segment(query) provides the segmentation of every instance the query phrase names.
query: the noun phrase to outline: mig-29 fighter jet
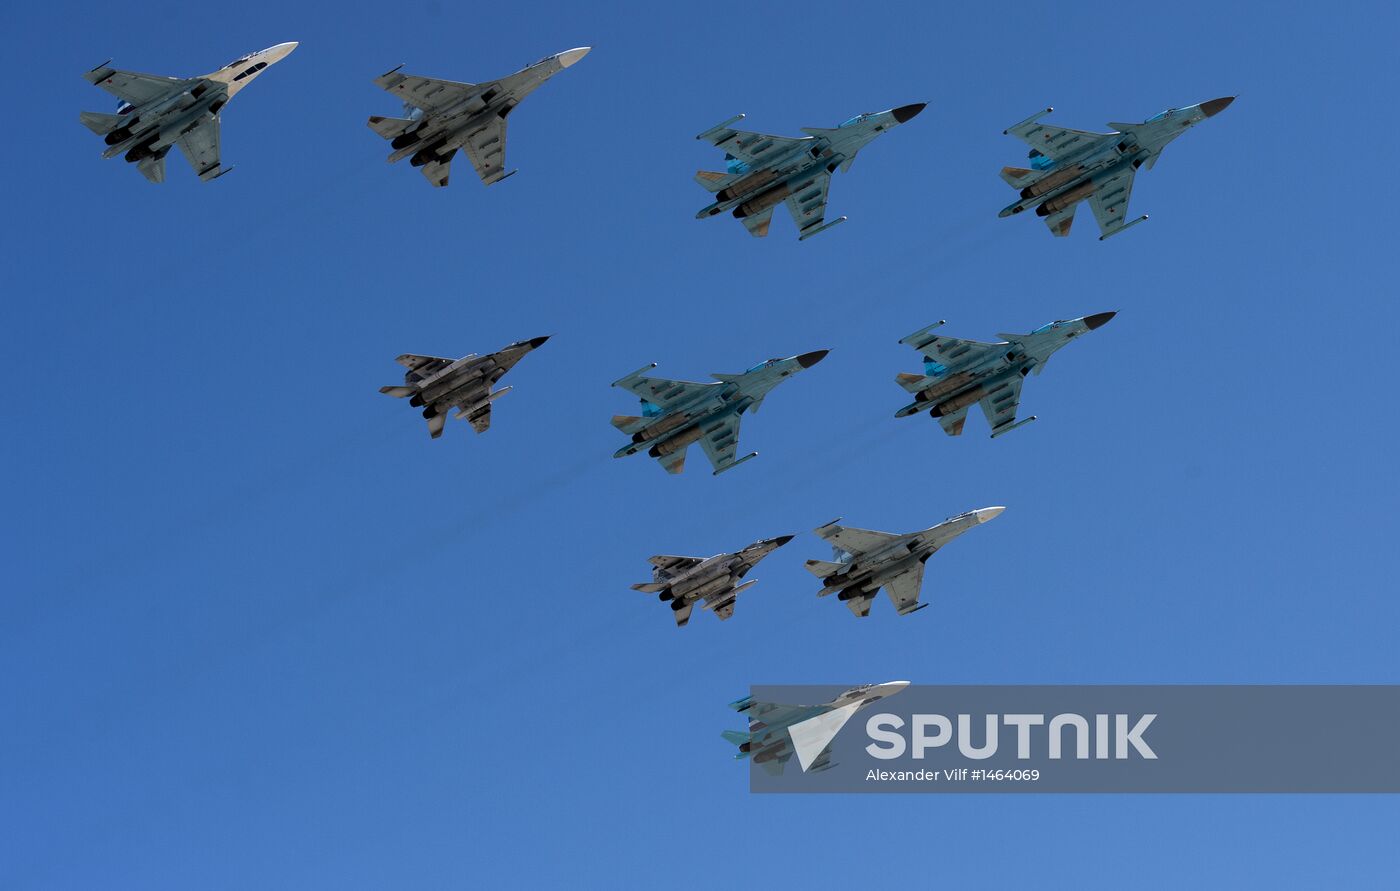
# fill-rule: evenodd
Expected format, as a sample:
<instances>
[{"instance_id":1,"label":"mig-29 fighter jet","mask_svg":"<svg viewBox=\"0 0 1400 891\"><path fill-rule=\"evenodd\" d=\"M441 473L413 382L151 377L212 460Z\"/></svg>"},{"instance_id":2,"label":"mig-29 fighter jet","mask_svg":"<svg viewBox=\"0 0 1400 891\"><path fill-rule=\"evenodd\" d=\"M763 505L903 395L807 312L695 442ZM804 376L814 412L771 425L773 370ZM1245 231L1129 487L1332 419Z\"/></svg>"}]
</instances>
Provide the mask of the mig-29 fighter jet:
<instances>
[{"instance_id":1,"label":"mig-29 fighter jet","mask_svg":"<svg viewBox=\"0 0 1400 891\"><path fill-rule=\"evenodd\" d=\"M838 526L836 519L814 531L833 546L833 561L808 560L805 565L809 572L821 579L824 586L817 596L836 594L858 618L868 616L872 600L883 586L901 617L928 606L919 602L925 562L944 545L967 531L1000 515L1006 508L997 506L974 510L946 520L928 529L904 535Z\"/></svg>"},{"instance_id":2,"label":"mig-29 fighter jet","mask_svg":"<svg viewBox=\"0 0 1400 891\"><path fill-rule=\"evenodd\" d=\"M580 47L550 56L500 80L476 84L447 81L399 73L399 67L377 78L375 83L403 100L405 118L370 116L367 125L385 139L391 140L390 163L409 157L412 167L419 167L432 186L447 186L450 162L458 149L464 149L483 182L488 186L514 174L503 172L507 117L520 101L556 74L581 60L592 48Z\"/></svg>"},{"instance_id":3,"label":"mig-29 fighter jet","mask_svg":"<svg viewBox=\"0 0 1400 891\"><path fill-rule=\"evenodd\" d=\"M399 398L409 397L411 407L422 407L431 438L438 438L442 433L449 409L458 408L457 418L466 418L477 433L484 432L491 424L491 402L512 389L508 387L492 392L491 388L524 356L548 341L548 335L511 344L499 351L485 356L470 354L458 360L409 354L398 356L396 361L408 369L405 375L405 385L380 387L380 392Z\"/></svg>"},{"instance_id":4,"label":"mig-29 fighter jet","mask_svg":"<svg viewBox=\"0 0 1400 891\"><path fill-rule=\"evenodd\" d=\"M905 417L927 409L949 435L956 436L962 433L968 407L979 402L995 437L1035 420L1034 416L1015 422L1023 378L1031 372L1040 374L1051 355L1078 336L1101 327L1117 314L1110 311L1077 319L1051 322L1026 335L999 333L1004 342L985 343L935 335L930 332L946 323L942 320L900 340L924 355L924 375L899 373L895 380L916 398L914 402L897 411L896 417Z\"/></svg>"},{"instance_id":5,"label":"mig-29 fighter jet","mask_svg":"<svg viewBox=\"0 0 1400 891\"><path fill-rule=\"evenodd\" d=\"M731 129L731 125L745 118L741 114L696 136L726 150L727 172L698 171L694 179L717 196L715 202L697 213L698 220L729 210L741 220L752 236L766 237L775 205L784 200L804 240L848 219L844 216L823 224L832 172L849 170L858 152L879 134L916 116L927 103L916 103L881 112L856 115L833 129L803 127L804 138L775 136Z\"/></svg>"},{"instance_id":6,"label":"mig-29 fighter jet","mask_svg":"<svg viewBox=\"0 0 1400 891\"><path fill-rule=\"evenodd\" d=\"M738 552L721 554L706 558L665 555L654 556L648 559L654 568L652 582L631 585L633 589L647 594L659 594L659 600L670 603L678 628L687 625L694 604L704 601L701 609L712 610L721 621L732 617L737 595L758 581L752 580L740 584L739 580L765 557L791 540L791 535L755 542Z\"/></svg>"},{"instance_id":7,"label":"mig-29 fighter jet","mask_svg":"<svg viewBox=\"0 0 1400 891\"><path fill-rule=\"evenodd\" d=\"M642 416L614 416L611 424L632 437L632 442L615 452L615 459L645 450L671 474L682 473L689 444L699 441L716 475L756 456L756 451L735 460L741 416L746 412L756 412L767 394L787 377L815 365L829 352L824 349L789 358L767 360L740 374L713 374L718 382L702 383L645 377L642 373L656 367L655 362L613 383L636 394L642 401Z\"/></svg>"},{"instance_id":8,"label":"mig-29 fighter jet","mask_svg":"<svg viewBox=\"0 0 1400 891\"><path fill-rule=\"evenodd\" d=\"M1107 125L1119 132L1098 133L1036 123L1040 117L1054 110L1050 107L1003 131L1029 143L1031 168L1004 167L1000 174L1004 181L1020 191L1020 200L1002 210L999 216L1006 217L1034 207L1037 216L1043 217L1054 236L1068 236L1079 202L1088 199L1103 240L1147 219L1146 215L1126 222L1126 210L1136 172L1141 167L1151 170L1164 147L1187 129L1227 108L1235 97L1224 97L1181 109L1169 109L1139 124L1111 122Z\"/></svg>"},{"instance_id":9,"label":"mig-29 fighter jet","mask_svg":"<svg viewBox=\"0 0 1400 891\"><path fill-rule=\"evenodd\" d=\"M159 183L165 179L165 158L171 147L177 145L203 182L214 179L233 169L220 166L220 111L229 99L266 69L288 55L299 45L295 42L287 42L245 56L212 73L194 78L165 77L113 69L105 63L84 74L84 78L120 99L116 114L80 112L80 122L106 141L105 159L122 153L150 182Z\"/></svg>"},{"instance_id":10,"label":"mig-29 fighter jet","mask_svg":"<svg viewBox=\"0 0 1400 891\"><path fill-rule=\"evenodd\" d=\"M796 754L803 772L821 772L831 767L829 746L839 731L856 712L877 701L899 693L909 685L909 681L894 681L881 684L867 685L848 690L830 702L819 705L785 705L755 701L751 695L729 704L733 710L749 715L749 732L722 731L723 738L739 748L736 759L750 758L772 776L782 774L786 763Z\"/></svg>"}]
</instances>

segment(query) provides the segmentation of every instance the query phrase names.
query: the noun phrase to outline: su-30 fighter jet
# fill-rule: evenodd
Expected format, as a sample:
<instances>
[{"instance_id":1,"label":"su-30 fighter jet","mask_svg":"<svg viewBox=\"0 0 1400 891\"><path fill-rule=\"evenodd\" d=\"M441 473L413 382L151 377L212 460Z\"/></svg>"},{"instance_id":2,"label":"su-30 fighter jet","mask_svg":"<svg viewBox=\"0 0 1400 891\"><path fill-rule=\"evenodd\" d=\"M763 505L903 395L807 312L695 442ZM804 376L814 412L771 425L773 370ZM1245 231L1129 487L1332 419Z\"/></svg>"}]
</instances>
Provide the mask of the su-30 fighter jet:
<instances>
[{"instance_id":1,"label":"su-30 fighter jet","mask_svg":"<svg viewBox=\"0 0 1400 891\"><path fill-rule=\"evenodd\" d=\"M459 148L464 149L483 182L489 186L514 174L503 172L507 117L520 101L556 74L578 62L592 49L586 46L552 55L500 80L476 84L447 81L399 73L399 67L377 78L375 83L403 100L405 118L369 116L368 126L391 143L392 152L387 160L392 163L407 157L435 187L448 185L450 162Z\"/></svg>"},{"instance_id":2,"label":"su-30 fighter jet","mask_svg":"<svg viewBox=\"0 0 1400 891\"><path fill-rule=\"evenodd\" d=\"M894 681L881 684L867 685L848 690L830 702L819 705L785 705L756 701L750 696L730 703L731 709L749 716L749 732L722 731L723 738L739 747L736 759L750 758L772 776L781 774L787 762L796 754L803 772L820 772L835 765L830 760L830 744L844 725L855 713L880 700L899 693L909 685L909 681Z\"/></svg>"},{"instance_id":3,"label":"su-30 fighter jet","mask_svg":"<svg viewBox=\"0 0 1400 891\"><path fill-rule=\"evenodd\" d=\"M695 180L717 196L715 202L697 213L697 220L731 210L753 236L766 237L775 205L785 201L803 240L845 221L844 215L828 223L823 223L832 173L839 168L847 172L859 151L878 135L915 117L927 104L917 103L882 112L858 114L833 129L803 128L804 138L776 136L731 129L731 125L745 118L741 114L696 136L726 150L727 172L698 171Z\"/></svg>"},{"instance_id":4,"label":"su-30 fighter jet","mask_svg":"<svg viewBox=\"0 0 1400 891\"><path fill-rule=\"evenodd\" d=\"M407 368L404 385L380 387L380 392L399 398L409 397L411 407L422 407L431 438L438 438L442 433L449 410L458 408L456 417L468 420L477 433L484 432L491 424L491 403L512 388L508 387L492 392L491 388L523 357L547 341L548 335L510 344L498 352L482 356L470 354L458 360L409 354L400 355L395 361Z\"/></svg>"},{"instance_id":5,"label":"su-30 fighter jet","mask_svg":"<svg viewBox=\"0 0 1400 891\"><path fill-rule=\"evenodd\" d=\"M925 530L904 535L838 526L834 520L814 532L833 546L833 561L808 560L804 566L822 581L821 598L835 592L857 617L868 616L872 600L883 586L901 617L928 606L919 602L925 562L942 547L967 531L1000 515L1006 508L996 506L974 510L951 518Z\"/></svg>"},{"instance_id":6,"label":"su-30 fighter jet","mask_svg":"<svg viewBox=\"0 0 1400 891\"><path fill-rule=\"evenodd\" d=\"M159 183L165 179L165 158L171 147L177 145L203 182L214 179L233 169L220 166L220 112L227 101L268 67L284 58L299 45L295 42L287 42L245 56L212 73L194 78L165 77L113 69L105 63L83 75L86 79L120 99L115 115L82 111L79 120L107 143L104 159L123 154L150 182Z\"/></svg>"},{"instance_id":7,"label":"su-30 fighter jet","mask_svg":"<svg viewBox=\"0 0 1400 891\"><path fill-rule=\"evenodd\" d=\"M1103 240L1147 219L1146 215L1126 222L1126 211L1136 172L1140 168L1152 169L1165 145L1194 125L1221 112L1233 102L1234 97L1224 97L1181 109L1169 109L1140 124L1109 122L1117 132L1098 133L1036 123L1039 118L1054 110L1050 107L1004 131L1030 144L1030 168L1004 167L1000 174L1004 181L1021 192L1019 200L1001 211L1001 218L1034 208L1055 236L1068 236L1078 204L1088 198Z\"/></svg>"},{"instance_id":8,"label":"su-30 fighter jet","mask_svg":"<svg viewBox=\"0 0 1400 891\"><path fill-rule=\"evenodd\" d=\"M669 602L679 628L687 625L694 604L703 602L702 609L712 610L721 621L732 617L737 595L758 581L738 582L762 559L791 540L791 535L756 542L737 552L720 554L707 558L665 555L654 556L648 559L654 568L652 582L631 585L634 590L657 595L662 602Z\"/></svg>"},{"instance_id":9,"label":"su-30 fighter jet","mask_svg":"<svg viewBox=\"0 0 1400 891\"><path fill-rule=\"evenodd\" d=\"M987 343L934 335L930 332L944 324L943 320L899 340L924 355L924 375L899 373L895 380L916 399L898 411L895 417L906 417L927 409L949 436L961 435L969 406L979 402L990 426L992 439L1037 419L1033 415L1019 422L1015 421L1024 377L1031 373L1040 374L1051 355L1078 336L1103 326L1117 314L1109 311L1077 319L1052 322L1026 335L999 333L1004 342Z\"/></svg>"},{"instance_id":10,"label":"su-30 fighter jet","mask_svg":"<svg viewBox=\"0 0 1400 891\"><path fill-rule=\"evenodd\" d=\"M645 377L642 373L656 367L655 362L613 383L636 394L642 401L642 416L614 416L611 423L633 440L614 454L615 459L645 450L671 474L682 473L689 444L699 441L716 475L756 456L757 451L735 459L741 418L745 412L756 412L767 394L787 377L817 364L829 351L821 350L786 359L772 358L740 374L713 374L718 382L702 383Z\"/></svg>"}]
</instances>

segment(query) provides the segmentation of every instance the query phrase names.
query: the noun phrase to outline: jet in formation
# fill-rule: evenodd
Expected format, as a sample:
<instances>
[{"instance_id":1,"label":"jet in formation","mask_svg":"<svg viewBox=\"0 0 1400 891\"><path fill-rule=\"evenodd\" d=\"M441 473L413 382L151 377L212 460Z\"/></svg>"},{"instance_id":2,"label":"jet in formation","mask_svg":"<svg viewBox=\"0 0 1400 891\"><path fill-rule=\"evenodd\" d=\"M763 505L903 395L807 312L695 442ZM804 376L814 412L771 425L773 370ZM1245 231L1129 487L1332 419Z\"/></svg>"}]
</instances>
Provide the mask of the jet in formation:
<instances>
[{"instance_id":1,"label":"jet in formation","mask_svg":"<svg viewBox=\"0 0 1400 891\"><path fill-rule=\"evenodd\" d=\"M412 407L422 407L431 438L438 438L442 433L449 410L458 409L456 417L467 419L478 434L490 427L492 402L512 388L506 387L493 392L491 388L523 357L546 342L548 335L511 344L499 351L485 356L470 354L457 360L410 354L400 355L395 361L407 368L404 385L380 387L380 392L399 398L408 397Z\"/></svg>"},{"instance_id":2,"label":"jet in formation","mask_svg":"<svg viewBox=\"0 0 1400 891\"><path fill-rule=\"evenodd\" d=\"M435 187L448 185L450 164L458 149L464 149L482 181L488 185L501 181L516 172L504 173L506 118L520 101L556 74L578 62L592 49L587 46L552 55L500 80L477 84L456 82L402 74L399 67L377 78L374 83L403 100L405 118L369 116L368 126L391 143L392 151L387 160L392 163L407 157Z\"/></svg>"},{"instance_id":3,"label":"jet in formation","mask_svg":"<svg viewBox=\"0 0 1400 891\"><path fill-rule=\"evenodd\" d=\"M1018 201L1000 211L1003 218L1034 208L1055 236L1068 236L1079 203L1087 199L1101 231L1101 241L1147 219L1146 214L1128 222L1125 215L1136 172L1141 167L1151 170L1164 147L1187 129L1227 108L1235 97L1223 97L1181 109L1169 109L1140 124L1109 122L1116 132L1098 133L1036 123L1042 116L1053 111L1050 107L1003 131L1030 144L1030 168L1004 167L1000 175L1009 185L1021 192Z\"/></svg>"},{"instance_id":4,"label":"jet in formation","mask_svg":"<svg viewBox=\"0 0 1400 891\"><path fill-rule=\"evenodd\" d=\"M925 562L942 547L967 531L1000 515L1006 508L995 506L975 510L953 517L925 530L902 535L840 526L834 520L814 532L833 546L833 561L808 560L805 567L824 584L818 595L823 597L835 593L858 618L868 616L871 604L879 589L883 586L901 617L928 606L919 602Z\"/></svg>"},{"instance_id":5,"label":"jet in formation","mask_svg":"<svg viewBox=\"0 0 1400 891\"><path fill-rule=\"evenodd\" d=\"M653 363L613 383L636 394L642 402L642 416L613 416L612 424L633 439L613 455L621 458L645 450L672 475L683 471L689 444L699 441L716 475L757 456L757 451L736 459L737 444L742 414L756 412L770 391L789 376L817 364L829 351L821 349L794 357L769 359L740 374L713 374L717 382L702 383L646 377L643 373L657 366Z\"/></svg>"},{"instance_id":6,"label":"jet in formation","mask_svg":"<svg viewBox=\"0 0 1400 891\"><path fill-rule=\"evenodd\" d=\"M211 74L190 78L166 77L113 69L105 63L84 74L84 78L120 99L115 115L82 111L79 121L103 138L108 147L103 153L104 159L123 154L150 182L159 183L165 179L165 158L171 147L177 145L203 182L212 180L231 170L220 165L220 112L227 101L269 66L288 56L299 44L288 42L243 56Z\"/></svg>"},{"instance_id":7,"label":"jet in formation","mask_svg":"<svg viewBox=\"0 0 1400 891\"><path fill-rule=\"evenodd\" d=\"M662 602L669 602L678 627L686 626L695 604L703 602L702 609L712 610L720 620L726 620L732 616L738 594L758 581L739 582L762 559L791 540L791 535L756 542L737 552L720 554L706 558L665 555L652 556L649 561L653 566L653 581L631 585L634 590L657 595Z\"/></svg>"},{"instance_id":8,"label":"jet in formation","mask_svg":"<svg viewBox=\"0 0 1400 891\"><path fill-rule=\"evenodd\" d=\"M722 737L740 748L736 759L750 758L772 776L782 774L786 763L796 754L803 772L821 772L835 765L830 760L830 744L843 726L855 713L880 700L899 693L909 685L909 681L894 681L881 684L867 685L848 690L830 702L818 705L785 705L755 701L751 695L730 704L731 709L749 716L749 732L723 731Z\"/></svg>"},{"instance_id":9,"label":"jet in formation","mask_svg":"<svg viewBox=\"0 0 1400 891\"><path fill-rule=\"evenodd\" d=\"M880 134L915 117L927 103L916 103L881 112L860 114L833 128L802 128L807 137L784 137L731 129L731 125L745 118L741 114L696 136L726 151L727 172L698 171L695 180L715 195L715 202L697 213L698 220L730 210L754 237L766 237L776 204L784 200L804 240L848 219L843 216L824 224L829 186L834 170L848 171L858 152Z\"/></svg>"},{"instance_id":10,"label":"jet in formation","mask_svg":"<svg viewBox=\"0 0 1400 891\"><path fill-rule=\"evenodd\" d=\"M1033 415L1017 423L1016 418L1024 378L1033 371L1039 375L1052 354L1078 336L1103 326L1117 314L1109 311L1077 319L1051 322L1027 334L998 334L1004 342L988 343L941 336L930 333L946 322L940 321L900 340L924 355L924 374L899 373L895 380L916 399L898 411L895 417L906 417L927 409L949 436L961 435L969 406L979 402L990 426L992 439L1037 419Z\"/></svg>"}]
</instances>

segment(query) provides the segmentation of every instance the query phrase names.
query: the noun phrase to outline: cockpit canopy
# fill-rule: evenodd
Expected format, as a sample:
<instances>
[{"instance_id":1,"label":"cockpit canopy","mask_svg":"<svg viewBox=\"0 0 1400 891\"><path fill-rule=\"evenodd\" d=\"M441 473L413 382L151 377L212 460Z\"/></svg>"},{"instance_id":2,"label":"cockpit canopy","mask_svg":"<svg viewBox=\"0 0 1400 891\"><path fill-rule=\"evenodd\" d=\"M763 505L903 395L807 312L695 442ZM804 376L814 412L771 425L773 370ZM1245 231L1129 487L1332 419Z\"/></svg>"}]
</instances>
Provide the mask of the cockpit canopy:
<instances>
[{"instance_id":1,"label":"cockpit canopy","mask_svg":"<svg viewBox=\"0 0 1400 891\"><path fill-rule=\"evenodd\" d=\"M1031 334L1037 334L1057 328L1064 324L1066 320L1059 320L1046 324L1032 331Z\"/></svg>"},{"instance_id":2,"label":"cockpit canopy","mask_svg":"<svg viewBox=\"0 0 1400 891\"><path fill-rule=\"evenodd\" d=\"M872 113L862 113L851 118L850 118L838 125L838 129L854 125L862 122L871 116Z\"/></svg>"},{"instance_id":3,"label":"cockpit canopy","mask_svg":"<svg viewBox=\"0 0 1400 891\"><path fill-rule=\"evenodd\" d=\"M1145 123L1150 123L1161 120L1173 115L1177 112L1177 108L1170 108L1148 119Z\"/></svg>"},{"instance_id":4,"label":"cockpit canopy","mask_svg":"<svg viewBox=\"0 0 1400 891\"><path fill-rule=\"evenodd\" d=\"M749 372L755 371L774 366L784 360L775 357L764 361L746 370Z\"/></svg>"}]
</instances>

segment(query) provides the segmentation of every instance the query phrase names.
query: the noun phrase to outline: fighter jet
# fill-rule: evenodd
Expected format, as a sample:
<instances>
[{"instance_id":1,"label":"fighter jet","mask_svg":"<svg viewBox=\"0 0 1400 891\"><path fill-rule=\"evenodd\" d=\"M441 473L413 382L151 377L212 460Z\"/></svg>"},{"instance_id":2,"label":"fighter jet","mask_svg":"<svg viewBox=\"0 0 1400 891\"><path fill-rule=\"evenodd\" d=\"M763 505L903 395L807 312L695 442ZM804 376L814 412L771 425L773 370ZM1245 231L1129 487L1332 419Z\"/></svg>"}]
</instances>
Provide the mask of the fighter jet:
<instances>
[{"instance_id":1,"label":"fighter jet","mask_svg":"<svg viewBox=\"0 0 1400 891\"><path fill-rule=\"evenodd\" d=\"M409 397L411 407L422 407L430 435L434 440L442 434L449 409L458 408L456 418L466 418L478 434L484 432L491 424L491 402L513 389L509 386L493 392L491 388L524 356L546 342L548 335L508 345L498 352L483 356L471 354L456 360L410 354L399 355L396 361L408 369L405 375L405 385L380 387L380 392L399 398Z\"/></svg>"},{"instance_id":2,"label":"fighter jet","mask_svg":"<svg viewBox=\"0 0 1400 891\"><path fill-rule=\"evenodd\" d=\"M242 57L212 73L194 78L165 77L113 69L105 63L84 74L84 78L120 99L115 115L82 111L79 120L107 143L104 159L125 153L125 160L134 164L150 182L159 183L165 179L165 157L171 147L177 144L202 181L212 180L234 169L220 166L220 111L230 98L254 80L264 69L284 58L298 46L297 42L286 42Z\"/></svg>"},{"instance_id":3,"label":"fighter jet","mask_svg":"<svg viewBox=\"0 0 1400 891\"><path fill-rule=\"evenodd\" d=\"M926 530L903 535L838 526L839 518L815 530L816 534L833 545L833 561L808 560L804 566L822 581L824 586L817 595L822 597L835 593L857 617L867 617L873 599L883 586L901 617L928 606L919 602L925 561L942 547L967 531L1000 515L1005 508L996 506L974 510L948 519Z\"/></svg>"},{"instance_id":4,"label":"fighter jet","mask_svg":"<svg viewBox=\"0 0 1400 891\"><path fill-rule=\"evenodd\" d=\"M767 394L787 377L815 365L829 352L823 349L794 357L769 359L740 374L713 374L718 382L702 383L645 377L642 373L657 366L654 362L612 383L640 396L643 416L614 416L611 423L633 440L614 454L615 459L645 450L672 475L683 471L688 446L698 440L717 475L758 455L755 451L735 460L741 416L746 412L756 412Z\"/></svg>"},{"instance_id":5,"label":"fighter jet","mask_svg":"<svg viewBox=\"0 0 1400 891\"><path fill-rule=\"evenodd\" d=\"M1036 123L1042 116L1053 111L1050 107L1003 131L1030 144L1030 168L1004 167L999 175L1021 194L1019 200L1001 211L1003 218L1034 207L1037 216L1043 217L1054 236L1068 236L1078 204L1087 198L1101 231L1101 241L1148 219L1146 214L1126 223L1126 210L1136 172L1141 167L1151 170L1164 147L1188 128L1219 113L1234 101L1234 97L1223 97L1180 109L1169 109L1140 124L1109 122L1116 132L1098 133Z\"/></svg>"},{"instance_id":6,"label":"fighter jet","mask_svg":"<svg viewBox=\"0 0 1400 891\"><path fill-rule=\"evenodd\" d=\"M403 100L405 118L369 116L368 126L391 143L392 151L387 160L393 163L408 157L413 167L419 167L432 186L447 186L450 162L459 148L464 149L483 182L488 186L515 174L503 172L507 117L520 101L556 74L581 60L592 48L580 47L550 56L500 80L476 84L447 81L399 73L400 66L374 80L376 84Z\"/></svg>"},{"instance_id":7,"label":"fighter jet","mask_svg":"<svg viewBox=\"0 0 1400 891\"><path fill-rule=\"evenodd\" d=\"M665 555L652 556L649 561L653 566L653 582L631 585L634 590L657 595L662 602L669 602L679 628L687 625L694 604L704 601L702 609L712 610L721 621L732 617L737 595L758 581L752 580L739 584L739 580L767 555L790 541L793 536L788 535L756 542L737 552L720 554L706 558Z\"/></svg>"},{"instance_id":8,"label":"fighter jet","mask_svg":"<svg viewBox=\"0 0 1400 891\"><path fill-rule=\"evenodd\" d=\"M969 406L979 402L991 428L993 438L1036 420L1036 416L1015 421L1024 377L1033 371L1039 376L1050 356L1070 341L1109 322L1117 313L1104 312L1073 320L1055 321L1024 335L1001 333L1004 342L986 343L940 336L929 333L946 322L940 321L898 341L916 348L924 357L924 375L899 373L895 380L916 399L896 413L896 417L905 417L927 409L949 436L961 435Z\"/></svg>"},{"instance_id":9,"label":"fighter jet","mask_svg":"<svg viewBox=\"0 0 1400 891\"><path fill-rule=\"evenodd\" d=\"M848 171L858 152L881 133L916 116L927 103L916 103L881 112L856 115L833 129L803 128L806 138L775 136L731 129L731 125L745 118L742 113L696 136L726 150L727 172L698 171L695 178L701 186L716 194L716 202L698 212L698 220L732 209L733 216L741 220L751 235L766 237L775 205L784 200L804 240L847 220L845 216L823 224L831 176L835 170Z\"/></svg>"},{"instance_id":10,"label":"fighter jet","mask_svg":"<svg viewBox=\"0 0 1400 891\"><path fill-rule=\"evenodd\" d=\"M881 684L867 685L848 690L830 702L819 705L785 705L755 701L751 695L729 704L732 709L749 715L749 732L722 731L723 738L739 747L736 759L750 758L772 776L782 774L786 763L796 754L803 772L821 772L831 767L829 746L845 723L858 711L873 703L898 693L909 685L909 681L893 681Z\"/></svg>"}]
</instances>

